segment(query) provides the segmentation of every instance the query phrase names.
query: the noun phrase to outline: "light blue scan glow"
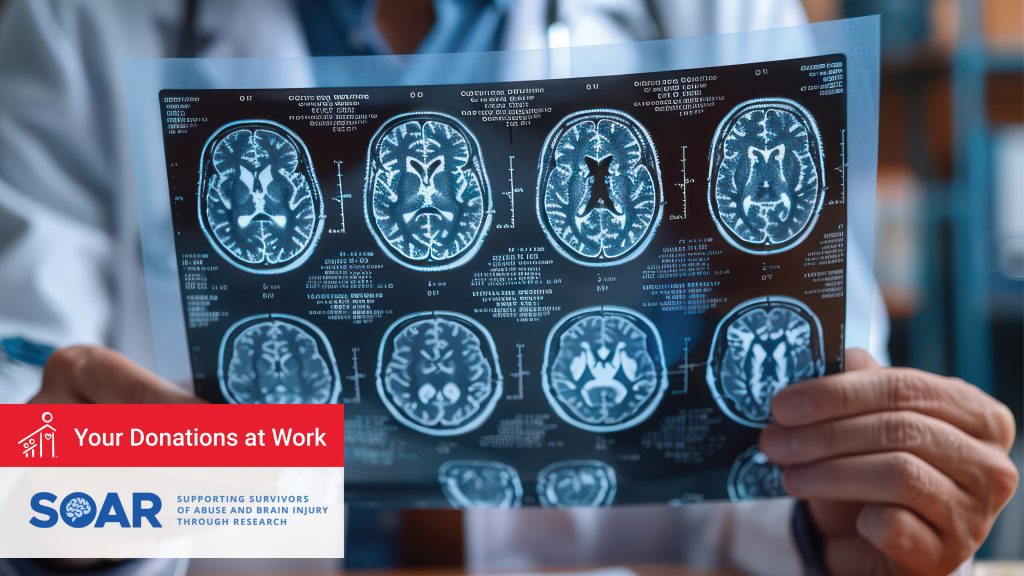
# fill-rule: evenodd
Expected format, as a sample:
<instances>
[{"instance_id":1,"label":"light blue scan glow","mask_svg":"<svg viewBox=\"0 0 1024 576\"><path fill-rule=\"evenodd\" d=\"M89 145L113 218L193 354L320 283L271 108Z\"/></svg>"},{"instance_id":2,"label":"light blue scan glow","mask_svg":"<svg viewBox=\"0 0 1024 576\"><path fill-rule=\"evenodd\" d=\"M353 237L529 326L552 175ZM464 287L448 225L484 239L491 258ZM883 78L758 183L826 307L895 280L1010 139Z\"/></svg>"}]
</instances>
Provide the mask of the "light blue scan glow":
<instances>
[{"instance_id":1,"label":"light blue scan glow","mask_svg":"<svg viewBox=\"0 0 1024 576\"><path fill-rule=\"evenodd\" d=\"M492 217L491 192L480 147L475 137L460 121L448 115L434 112L419 112L399 115L389 120L377 131L369 146L364 207L368 226L384 252L394 260L410 268L426 271L447 270L463 264L475 255L488 231Z\"/></svg>"},{"instance_id":2,"label":"light blue scan glow","mask_svg":"<svg viewBox=\"0 0 1024 576\"><path fill-rule=\"evenodd\" d=\"M480 460L450 460L441 465L438 472L439 481L446 499L453 508L517 508L522 504L523 488L519 475L515 469L504 463Z\"/></svg>"},{"instance_id":3,"label":"light blue scan glow","mask_svg":"<svg viewBox=\"0 0 1024 576\"><path fill-rule=\"evenodd\" d=\"M459 313L434 311L412 314L399 319L390 326L381 342L378 356L377 383L378 394L390 413L400 422L414 430L434 436L451 436L466 433L482 425L492 413L502 393L502 376L493 340L485 328L473 319Z\"/></svg>"},{"instance_id":4,"label":"light blue scan glow","mask_svg":"<svg viewBox=\"0 0 1024 576\"><path fill-rule=\"evenodd\" d=\"M800 243L813 227L823 204L825 187L824 162L821 137L815 120L807 110L795 101L779 98L749 100L733 109L719 125L712 144L709 183L709 205L717 227L728 242L740 250L751 253L775 253L787 250Z\"/></svg>"},{"instance_id":5,"label":"light blue scan glow","mask_svg":"<svg viewBox=\"0 0 1024 576\"><path fill-rule=\"evenodd\" d=\"M771 419L770 404L772 397L784 387L792 383L824 375L825 366L821 324L817 316L804 304L794 299L780 296L767 296L746 301L737 306L718 323L714 334L706 372L706 380L720 409L734 421L750 427L765 427Z\"/></svg>"},{"instance_id":6,"label":"light blue scan glow","mask_svg":"<svg viewBox=\"0 0 1024 576\"><path fill-rule=\"evenodd\" d=\"M616 110L594 109L570 114L560 121L547 137L539 161L538 200L538 216L547 239L565 257L579 264L590 266L607 266L629 261L643 251L655 233L663 213L663 192L657 156L652 139L646 129L632 116Z\"/></svg>"},{"instance_id":7,"label":"light blue scan glow","mask_svg":"<svg viewBox=\"0 0 1024 576\"><path fill-rule=\"evenodd\" d=\"M571 460L554 463L545 467L537 475L537 492L539 501L543 507L554 508L587 507L601 507L611 505L614 501L617 489L617 480L615 470L607 463L597 460Z\"/></svg>"},{"instance_id":8,"label":"light blue scan glow","mask_svg":"<svg viewBox=\"0 0 1024 576\"><path fill-rule=\"evenodd\" d=\"M297 136L284 126L267 120L247 120L224 125L208 140L202 152L198 211L201 228L216 252L233 265L248 272L259 274L281 273L301 265L311 254L322 232L325 217L322 197L308 152Z\"/></svg>"},{"instance_id":9,"label":"light blue scan glow","mask_svg":"<svg viewBox=\"0 0 1024 576\"><path fill-rule=\"evenodd\" d=\"M341 392L340 374L330 345L322 331L304 319L284 314L265 314L246 318L232 325L223 336L219 354L218 377L222 393L227 400L233 403L281 404L319 404L336 402Z\"/></svg>"},{"instance_id":10,"label":"light blue scan glow","mask_svg":"<svg viewBox=\"0 0 1024 576\"><path fill-rule=\"evenodd\" d=\"M542 377L542 387L551 406L564 421L579 428L594 432L613 432L632 427L642 422L654 412L668 385L661 339L654 325L642 315L626 308L605 306L579 310L563 318L550 332L547 340Z\"/></svg>"},{"instance_id":11,"label":"light blue scan glow","mask_svg":"<svg viewBox=\"0 0 1024 576\"><path fill-rule=\"evenodd\" d=\"M731 501L736 501L786 496L782 481L782 469L771 463L756 445L751 447L738 456L730 470L727 489Z\"/></svg>"}]
</instances>

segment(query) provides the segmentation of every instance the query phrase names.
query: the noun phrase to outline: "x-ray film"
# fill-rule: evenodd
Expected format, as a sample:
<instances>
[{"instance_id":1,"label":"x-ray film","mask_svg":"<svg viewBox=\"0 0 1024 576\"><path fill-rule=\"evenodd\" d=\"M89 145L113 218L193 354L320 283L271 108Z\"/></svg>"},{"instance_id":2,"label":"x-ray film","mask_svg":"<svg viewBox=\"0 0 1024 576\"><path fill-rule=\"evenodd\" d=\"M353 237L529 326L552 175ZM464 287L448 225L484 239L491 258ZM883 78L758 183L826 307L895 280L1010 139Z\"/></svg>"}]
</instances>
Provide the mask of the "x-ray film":
<instances>
[{"instance_id":1,"label":"x-ray film","mask_svg":"<svg viewBox=\"0 0 1024 576\"><path fill-rule=\"evenodd\" d=\"M582 67L590 73L519 75L506 80L455 62L478 62L465 56L430 56L432 64L467 72L467 82L397 79L384 58L380 76L259 87L179 83L159 92L174 259L191 375L197 394L211 402L346 404L346 490L349 503L409 507L570 507L769 498L784 495L780 471L757 450L758 434L772 421L771 398L786 386L842 370L845 347L868 342L847 325L851 285L854 197L869 195L851 186L851 148L861 155L875 143L855 142L851 105L851 59L846 51L817 52L700 66ZM668 41L640 49L668 54L676 45Z\"/></svg>"}]
</instances>

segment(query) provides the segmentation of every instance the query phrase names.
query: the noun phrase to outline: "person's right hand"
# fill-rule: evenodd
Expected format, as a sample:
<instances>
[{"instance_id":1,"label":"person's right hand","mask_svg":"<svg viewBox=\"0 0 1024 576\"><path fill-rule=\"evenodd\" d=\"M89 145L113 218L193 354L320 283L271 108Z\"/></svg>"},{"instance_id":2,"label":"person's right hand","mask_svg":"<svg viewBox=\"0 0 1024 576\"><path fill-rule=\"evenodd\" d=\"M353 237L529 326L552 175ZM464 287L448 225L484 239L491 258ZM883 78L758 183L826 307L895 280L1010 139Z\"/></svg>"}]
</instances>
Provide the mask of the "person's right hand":
<instances>
[{"instance_id":1,"label":"person's right hand","mask_svg":"<svg viewBox=\"0 0 1024 576\"><path fill-rule=\"evenodd\" d=\"M198 403L202 400L139 366L121 354L108 348L93 346L72 346L55 351L44 367L42 388L28 403L114 403L135 404Z\"/></svg>"}]
</instances>

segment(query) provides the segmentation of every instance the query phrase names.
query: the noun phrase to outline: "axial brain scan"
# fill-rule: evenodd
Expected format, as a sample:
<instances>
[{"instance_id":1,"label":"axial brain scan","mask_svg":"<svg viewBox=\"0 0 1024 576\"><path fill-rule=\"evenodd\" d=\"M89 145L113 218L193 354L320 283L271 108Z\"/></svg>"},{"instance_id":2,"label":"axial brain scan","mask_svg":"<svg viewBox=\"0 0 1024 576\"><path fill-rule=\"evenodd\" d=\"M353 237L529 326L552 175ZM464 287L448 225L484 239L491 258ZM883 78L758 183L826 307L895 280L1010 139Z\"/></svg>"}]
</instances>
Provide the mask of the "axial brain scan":
<instances>
[{"instance_id":1,"label":"axial brain scan","mask_svg":"<svg viewBox=\"0 0 1024 576\"><path fill-rule=\"evenodd\" d=\"M330 345L322 331L303 319L283 314L271 314L250 317L236 323L224 334L220 351L219 381L223 395L229 402L269 404L331 403L336 402L340 393L340 376Z\"/></svg>"},{"instance_id":2,"label":"axial brain scan","mask_svg":"<svg viewBox=\"0 0 1024 576\"><path fill-rule=\"evenodd\" d=\"M720 408L737 423L753 427L765 427L770 419L770 401L780 389L794 382L824 375L824 355L821 324L816 315L801 302L780 296L771 296L747 301L734 308L716 327L705 378Z\"/></svg>"},{"instance_id":3,"label":"axial brain scan","mask_svg":"<svg viewBox=\"0 0 1024 576\"><path fill-rule=\"evenodd\" d=\"M493 341L490 335L479 323L463 315L450 312L426 312L407 316L395 322L384 335L379 351L377 383L378 393L390 413L403 424L421 433L438 436L451 436L468 432L480 426L489 417L502 393L501 373Z\"/></svg>"},{"instance_id":4,"label":"axial brain scan","mask_svg":"<svg viewBox=\"0 0 1024 576\"><path fill-rule=\"evenodd\" d=\"M605 266L625 262L637 256L652 238L661 218L663 199L660 173L654 145L648 132L631 116L615 110L586 110L569 115L559 122L546 139L539 163L538 214L545 234L556 249L572 261L589 266Z\"/></svg>"},{"instance_id":5,"label":"axial brain scan","mask_svg":"<svg viewBox=\"0 0 1024 576\"><path fill-rule=\"evenodd\" d=\"M759 451L756 445L744 452L736 459L729 473L727 490L731 501L737 501L785 496L786 494L782 484L782 472L780 468L770 462L764 454Z\"/></svg>"},{"instance_id":6,"label":"axial brain scan","mask_svg":"<svg viewBox=\"0 0 1024 576\"><path fill-rule=\"evenodd\" d=\"M446 462L439 468L438 475L442 490L449 504L455 508L513 508L522 505L523 487L519 476L515 469L505 464L498 462L475 460L452 460Z\"/></svg>"},{"instance_id":7,"label":"axial brain scan","mask_svg":"<svg viewBox=\"0 0 1024 576\"><path fill-rule=\"evenodd\" d=\"M612 432L632 427L646 419L655 409L668 385L660 336L651 322L637 313L618 307L603 307L577 311L560 321L548 336L542 379L542 386L550 404L559 416L571 425L593 432Z\"/></svg>"},{"instance_id":8,"label":"axial brain scan","mask_svg":"<svg viewBox=\"0 0 1024 576\"><path fill-rule=\"evenodd\" d=\"M815 121L807 110L794 101L786 99L756 99L737 106L720 124L713 140L709 181L709 203L716 225L727 241L739 249L751 253L774 253L784 251L798 244L812 228L823 204L825 187L821 138Z\"/></svg>"},{"instance_id":9,"label":"axial brain scan","mask_svg":"<svg viewBox=\"0 0 1024 576\"><path fill-rule=\"evenodd\" d=\"M399 115L385 123L371 141L367 166L365 209L368 225L384 251L399 263L418 270L446 270L463 264L475 254L488 230L491 218L491 194L480 147L476 139L460 121L445 114L424 112Z\"/></svg>"},{"instance_id":10,"label":"axial brain scan","mask_svg":"<svg viewBox=\"0 0 1024 576\"><path fill-rule=\"evenodd\" d=\"M302 142L287 128L269 121L255 120L232 123L224 126L208 141L202 152L201 175L199 198L199 218L204 234L219 254L235 266L249 272L260 274L280 273L295 268L310 256L322 232L324 217L323 202L308 152Z\"/></svg>"},{"instance_id":11,"label":"axial brain scan","mask_svg":"<svg viewBox=\"0 0 1024 576\"><path fill-rule=\"evenodd\" d=\"M537 491L539 500L542 506L552 508L585 507L595 507L608 506L613 503L617 489L617 481L614 469L606 463L596 460L571 460L552 464L539 471L537 481Z\"/></svg>"}]
</instances>

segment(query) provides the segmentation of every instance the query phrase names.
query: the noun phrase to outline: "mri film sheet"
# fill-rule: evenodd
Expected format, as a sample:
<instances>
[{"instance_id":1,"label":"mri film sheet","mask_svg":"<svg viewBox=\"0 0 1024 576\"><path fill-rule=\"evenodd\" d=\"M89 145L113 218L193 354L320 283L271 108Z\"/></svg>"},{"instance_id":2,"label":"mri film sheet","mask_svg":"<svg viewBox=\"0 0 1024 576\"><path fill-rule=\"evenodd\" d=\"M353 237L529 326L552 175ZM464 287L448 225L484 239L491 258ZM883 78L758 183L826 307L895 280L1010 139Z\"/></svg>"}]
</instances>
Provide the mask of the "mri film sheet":
<instances>
[{"instance_id":1,"label":"mri film sheet","mask_svg":"<svg viewBox=\"0 0 1024 576\"><path fill-rule=\"evenodd\" d=\"M346 403L347 496L355 504L449 507L588 506L775 497L783 494L779 471L756 448L759 431L771 422L770 399L786 385L842 370L847 293L846 58L834 54L730 66L595 77L468 84L320 88L163 90L160 94L175 250L193 377L198 394L209 401L239 403Z\"/></svg>"}]
</instances>

